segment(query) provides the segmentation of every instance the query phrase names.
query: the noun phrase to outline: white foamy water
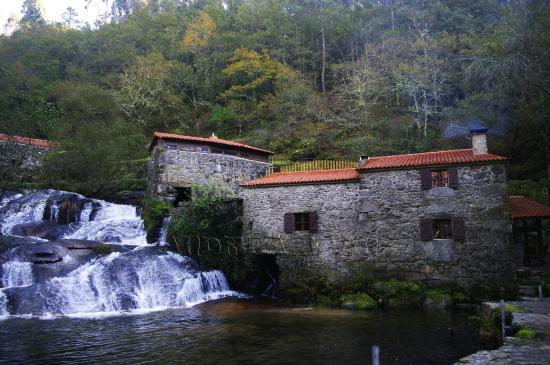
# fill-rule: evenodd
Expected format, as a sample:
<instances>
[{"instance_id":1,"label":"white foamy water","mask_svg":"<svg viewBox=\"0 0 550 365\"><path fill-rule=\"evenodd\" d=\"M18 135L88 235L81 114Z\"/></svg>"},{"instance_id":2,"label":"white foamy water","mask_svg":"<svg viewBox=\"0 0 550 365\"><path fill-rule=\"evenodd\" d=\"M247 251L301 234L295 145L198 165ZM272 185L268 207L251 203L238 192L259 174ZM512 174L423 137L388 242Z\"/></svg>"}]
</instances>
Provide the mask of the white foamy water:
<instances>
[{"instance_id":1,"label":"white foamy water","mask_svg":"<svg viewBox=\"0 0 550 365\"><path fill-rule=\"evenodd\" d=\"M8 235L16 225L30 223L38 222L42 221L47 199L53 191L51 190L43 190L28 194L19 194L3 199L0 203L0 234L4 235Z\"/></svg>"},{"instance_id":2,"label":"white foamy water","mask_svg":"<svg viewBox=\"0 0 550 365\"><path fill-rule=\"evenodd\" d=\"M2 282L4 288L9 287L20 287L32 285L34 282L32 271L32 264L29 262L23 262L15 260L13 261L9 261L2 264Z\"/></svg>"},{"instance_id":3,"label":"white foamy water","mask_svg":"<svg viewBox=\"0 0 550 365\"><path fill-rule=\"evenodd\" d=\"M221 271L199 272L192 268L190 259L171 253L160 255L151 254L139 249L124 253L114 253L85 264L63 277L52 278L45 283L37 285L32 295L34 302L28 307L23 307L18 315L30 314L39 316L64 314L88 316L92 313L104 313L109 314L128 311L146 311L174 307L189 307L206 301L239 294L230 290L225 277Z\"/></svg>"},{"instance_id":4,"label":"white foamy water","mask_svg":"<svg viewBox=\"0 0 550 365\"><path fill-rule=\"evenodd\" d=\"M3 317L5 317L9 315L9 313L7 309L7 305L8 301L7 298L2 289L0 289L0 318Z\"/></svg>"},{"instance_id":5,"label":"white foamy water","mask_svg":"<svg viewBox=\"0 0 550 365\"><path fill-rule=\"evenodd\" d=\"M60 315L81 316L99 316L126 313L141 313L175 307L188 307L207 301L241 294L231 291L223 272L215 270L204 272L198 271L193 261L189 258L147 245L143 222L135 206L115 204L86 198L77 194L48 190L8 196L0 201L0 228L2 233L9 234L16 225L24 223L43 224L45 208L49 207L49 217L55 224L62 208L62 202L68 201L79 209L77 221L61 227L66 233L61 238L92 240L114 244L139 246L133 250L85 259L71 252L62 257L59 265L73 271L59 271L50 276L44 277L44 266L27 262L28 258L14 248L0 257L2 286L0 290L0 316L8 315L8 308L20 317L55 318ZM160 244L166 244L166 228L169 221L165 219ZM33 269L38 270L33 278Z\"/></svg>"},{"instance_id":6,"label":"white foamy water","mask_svg":"<svg viewBox=\"0 0 550 365\"><path fill-rule=\"evenodd\" d=\"M164 218L162 224L160 233L160 237L158 243L161 246L165 246L168 244L167 241L167 233L169 224L171 220L171 216L169 216Z\"/></svg>"}]
</instances>

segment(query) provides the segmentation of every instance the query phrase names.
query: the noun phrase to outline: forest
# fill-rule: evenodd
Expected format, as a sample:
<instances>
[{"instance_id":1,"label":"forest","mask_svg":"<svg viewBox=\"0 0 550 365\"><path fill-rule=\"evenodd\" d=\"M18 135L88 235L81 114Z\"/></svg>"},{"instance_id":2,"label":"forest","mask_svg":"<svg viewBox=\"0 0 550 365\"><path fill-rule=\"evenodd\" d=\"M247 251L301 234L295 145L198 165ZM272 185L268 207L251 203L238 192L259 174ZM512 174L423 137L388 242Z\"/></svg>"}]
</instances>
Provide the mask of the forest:
<instances>
[{"instance_id":1,"label":"forest","mask_svg":"<svg viewBox=\"0 0 550 365\"><path fill-rule=\"evenodd\" d=\"M75 26L75 13L68 11L63 22L53 23L44 21L36 0L24 0L23 16L12 33L0 36L0 132L57 141L62 146L48 155L36 184L100 196L111 196L127 191L144 190L148 144L154 131L161 131L232 139L275 151L274 164L323 159L357 160L360 154L371 156L469 147L468 128L481 125L490 128L489 151L507 156L510 193L526 195L548 203L550 196L550 3L546 0L200 0L115 0L107 21Z\"/></svg>"}]
</instances>

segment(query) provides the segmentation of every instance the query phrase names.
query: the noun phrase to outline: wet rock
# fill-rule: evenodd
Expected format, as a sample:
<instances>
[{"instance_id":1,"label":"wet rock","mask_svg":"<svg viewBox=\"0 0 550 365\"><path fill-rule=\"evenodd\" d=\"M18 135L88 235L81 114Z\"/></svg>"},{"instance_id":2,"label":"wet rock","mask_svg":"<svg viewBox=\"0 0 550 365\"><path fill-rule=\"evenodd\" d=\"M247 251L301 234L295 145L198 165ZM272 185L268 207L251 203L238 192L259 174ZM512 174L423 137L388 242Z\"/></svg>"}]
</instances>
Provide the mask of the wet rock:
<instances>
[{"instance_id":1,"label":"wet rock","mask_svg":"<svg viewBox=\"0 0 550 365\"><path fill-rule=\"evenodd\" d=\"M101 244L101 242L91 240L69 239L63 239L56 242L55 243L70 250L89 249L93 249L97 246Z\"/></svg>"},{"instance_id":2,"label":"wet rock","mask_svg":"<svg viewBox=\"0 0 550 365\"><path fill-rule=\"evenodd\" d=\"M73 230L68 226L63 226L56 223L48 222L42 222L40 223L35 223L19 225L14 227L12 231L13 235L37 237L51 241L55 241L66 234Z\"/></svg>"}]
</instances>

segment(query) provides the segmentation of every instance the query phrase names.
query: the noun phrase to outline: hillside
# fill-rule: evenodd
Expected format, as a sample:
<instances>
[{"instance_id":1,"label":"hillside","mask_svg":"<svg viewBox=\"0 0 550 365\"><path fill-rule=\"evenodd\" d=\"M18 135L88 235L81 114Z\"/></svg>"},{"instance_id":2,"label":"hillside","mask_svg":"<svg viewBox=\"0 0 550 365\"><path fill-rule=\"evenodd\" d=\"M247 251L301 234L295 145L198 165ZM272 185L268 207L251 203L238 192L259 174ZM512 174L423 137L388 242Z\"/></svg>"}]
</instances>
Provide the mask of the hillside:
<instances>
[{"instance_id":1,"label":"hillside","mask_svg":"<svg viewBox=\"0 0 550 365\"><path fill-rule=\"evenodd\" d=\"M48 156L37 184L102 196L143 188L144 163L153 130L201 136L217 135L273 150L279 163L320 159L357 159L361 155L405 153L471 145L466 136L469 126L483 124L491 128L490 151L509 157L512 192L548 200L550 163L550 5L544 0L516 1L490 0L410 1L388 0L268 0L194 1L161 0L136 2L116 1L111 20L93 28L71 29L71 18L64 23L46 23L30 0L15 33L0 36L0 132L58 141L63 147Z\"/></svg>"}]
</instances>

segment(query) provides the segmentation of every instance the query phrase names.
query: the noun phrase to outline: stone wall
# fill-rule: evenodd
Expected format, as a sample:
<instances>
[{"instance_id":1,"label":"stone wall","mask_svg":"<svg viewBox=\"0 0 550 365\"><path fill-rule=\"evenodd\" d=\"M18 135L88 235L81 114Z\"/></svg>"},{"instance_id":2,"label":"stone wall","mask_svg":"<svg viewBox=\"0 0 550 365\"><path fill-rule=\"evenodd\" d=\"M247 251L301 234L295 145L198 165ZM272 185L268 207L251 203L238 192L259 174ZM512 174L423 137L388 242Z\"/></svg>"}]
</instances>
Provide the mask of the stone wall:
<instances>
[{"instance_id":1,"label":"stone wall","mask_svg":"<svg viewBox=\"0 0 550 365\"><path fill-rule=\"evenodd\" d=\"M504 165L491 165L458 167L459 187L455 189L444 187L421 190L419 170L398 170L362 173L360 183L267 187L243 189L244 213L243 243L250 252L276 254L281 270L281 285L301 268L315 273L328 268L333 274L346 276L357 267L368 264L375 268L379 276L387 276L422 281L434 286L447 284L451 282L467 287L477 284L505 282L514 278L512 258L508 239L511 227L506 201L506 181ZM422 241L420 237L420 218L452 218L456 217L465 220L465 240L441 239ZM284 212L318 211L318 233L302 232L284 233L283 220Z\"/></svg>"},{"instance_id":2,"label":"stone wall","mask_svg":"<svg viewBox=\"0 0 550 365\"><path fill-rule=\"evenodd\" d=\"M23 144L0 140L0 180L5 181L30 181L34 179L36 172L40 166L45 155L49 150L48 148L44 147L27 144Z\"/></svg>"},{"instance_id":3,"label":"stone wall","mask_svg":"<svg viewBox=\"0 0 550 365\"><path fill-rule=\"evenodd\" d=\"M355 183L329 184L249 188L243 189L244 208L243 213L243 246L248 253L277 254L277 263L280 268L280 281L283 286L287 282L294 281L293 275L301 275L304 270L315 272L322 269L338 272L345 272L357 241L356 230L360 205L358 200L359 184ZM306 212L315 211L318 216L318 232L299 231L289 234L284 233L283 215L288 212Z\"/></svg>"},{"instance_id":4,"label":"stone wall","mask_svg":"<svg viewBox=\"0 0 550 365\"><path fill-rule=\"evenodd\" d=\"M235 192L240 193L239 184L264 176L267 170L272 166L268 163L234 156L208 153L192 152L164 148L159 144L153 149L148 168L148 194L154 196L160 196L170 200L175 196L175 187L188 187L195 183L204 184L210 181L215 181Z\"/></svg>"}]
</instances>

